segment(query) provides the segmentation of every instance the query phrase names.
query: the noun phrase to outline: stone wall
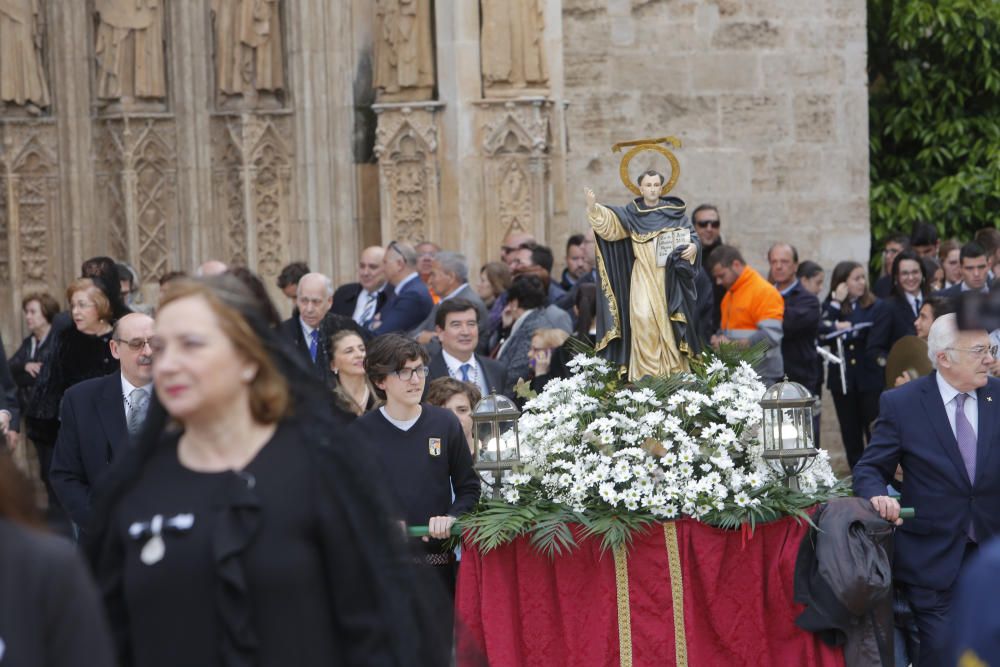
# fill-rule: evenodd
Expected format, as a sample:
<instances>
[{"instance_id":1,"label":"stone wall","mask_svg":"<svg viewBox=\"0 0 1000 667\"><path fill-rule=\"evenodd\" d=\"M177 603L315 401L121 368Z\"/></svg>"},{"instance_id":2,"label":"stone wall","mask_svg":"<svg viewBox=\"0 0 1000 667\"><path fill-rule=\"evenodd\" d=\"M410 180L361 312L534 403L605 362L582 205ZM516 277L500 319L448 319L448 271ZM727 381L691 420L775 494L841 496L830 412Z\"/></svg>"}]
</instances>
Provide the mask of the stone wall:
<instances>
[{"instance_id":1,"label":"stone wall","mask_svg":"<svg viewBox=\"0 0 1000 667\"><path fill-rule=\"evenodd\" d=\"M590 184L601 200L618 201L628 196L618 177L619 156L609 150L615 142L674 134L684 145L677 153L682 175L674 192L692 207L707 200L720 206L725 241L740 246L749 262L761 270L769 243L781 239L797 245L801 257L816 259L829 271L840 259L868 257L869 241L865 2L861 0L563 0L566 119L570 148L568 155L572 224L580 230L586 225L579 185ZM632 163L633 176L648 167L667 169L662 158L650 157L645 164L638 156Z\"/></svg>"}]
</instances>

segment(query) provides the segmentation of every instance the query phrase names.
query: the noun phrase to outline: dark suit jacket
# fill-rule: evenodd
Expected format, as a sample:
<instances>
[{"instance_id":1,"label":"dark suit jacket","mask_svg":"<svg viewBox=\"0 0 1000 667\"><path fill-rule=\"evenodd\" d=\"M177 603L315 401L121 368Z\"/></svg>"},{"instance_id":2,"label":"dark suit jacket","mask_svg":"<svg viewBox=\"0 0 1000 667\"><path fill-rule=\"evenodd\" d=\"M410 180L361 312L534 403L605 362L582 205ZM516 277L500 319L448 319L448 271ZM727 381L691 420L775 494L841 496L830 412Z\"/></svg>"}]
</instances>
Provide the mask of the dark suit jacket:
<instances>
[{"instance_id":1,"label":"dark suit jacket","mask_svg":"<svg viewBox=\"0 0 1000 667\"><path fill-rule=\"evenodd\" d=\"M967 540L966 530L971 520L981 545L1000 533L1000 380L991 378L977 393L978 425L976 472L974 484L970 482L937 385L937 372L882 394L879 419L875 423L871 441L853 471L854 492L865 499L886 494L886 486L900 463L904 472L901 506L915 508L915 518L904 520L895 535L894 576L904 583L940 590L948 590L959 575Z\"/></svg>"},{"instance_id":2,"label":"dark suit jacket","mask_svg":"<svg viewBox=\"0 0 1000 667\"><path fill-rule=\"evenodd\" d=\"M324 317L318 328L320 332L317 344L317 354L315 362L311 358L308 345L304 336L300 320L297 315L283 321L279 327L279 335L290 343L308 365L315 369L316 377L325 381L330 371L331 356L329 346L330 337L338 331L346 328L354 331L366 341L371 336L349 317L333 313L331 308Z\"/></svg>"},{"instance_id":3,"label":"dark suit jacket","mask_svg":"<svg viewBox=\"0 0 1000 667\"><path fill-rule=\"evenodd\" d=\"M372 331L377 335L388 333L400 333L405 335L412 330L427 317L434 305L433 300L427 287L418 276L408 282L386 302L380 313L380 325Z\"/></svg>"},{"instance_id":4,"label":"dark suit jacket","mask_svg":"<svg viewBox=\"0 0 1000 667\"><path fill-rule=\"evenodd\" d=\"M879 392L885 387L884 366L879 364L877 349L873 347L871 335L877 321L889 316L884 301L876 299L868 308L858 307L845 318L839 309L834 309L828 298L824 304L823 318L832 330L835 322L839 320L850 321L853 325L873 323L870 327L844 335L845 372L847 383L846 392ZM837 366L828 363L827 382L828 389L833 393L844 395L845 391L841 386L840 370ZM837 350L835 341L831 340L825 343L835 354Z\"/></svg>"},{"instance_id":5,"label":"dark suit jacket","mask_svg":"<svg viewBox=\"0 0 1000 667\"><path fill-rule=\"evenodd\" d=\"M501 363L475 353L475 359L481 366L483 370L487 387L492 391L504 394L507 384L506 370ZM442 351L438 352L431 356L429 364L428 385L432 380L442 377L451 377Z\"/></svg>"},{"instance_id":6,"label":"dark suit jacket","mask_svg":"<svg viewBox=\"0 0 1000 667\"><path fill-rule=\"evenodd\" d=\"M333 296L333 301L330 312L340 315L352 318L357 305L357 301L362 288L361 283L355 282L345 284L337 288ZM386 284L376 300L376 313L380 312L382 308L394 292L391 285Z\"/></svg>"},{"instance_id":7,"label":"dark suit jacket","mask_svg":"<svg viewBox=\"0 0 1000 667\"><path fill-rule=\"evenodd\" d=\"M820 319L820 306L817 297L805 289L801 283L798 283L783 296L785 308L783 323L783 335L781 345L785 375L791 380L799 383L811 391L817 383L819 367L817 363L816 340Z\"/></svg>"},{"instance_id":8,"label":"dark suit jacket","mask_svg":"<svg viewBox=\"0 0 1000 667\"><path fill-rule=\"evenodd\" d=\"M484 304L481 298L472 287L467 284L453 298L459 298L464 299L472 303L478 312L480 340L484 337L486 328L488 324L489 313ZM412 332L414 336L423 331L433 331L435 328L435 320L439 303L433 306L431 310L421 323L417 325Z\"/></svg>"},{"instance_id":9,"label":"dark suit jacket","mask_svg":"<svg viewBox=\"0 0 1000 667\"><path fill-rule=\"evenodd\" d=\"M74 385L64 394L60 409L61 424L55 446L50 474L50 482L61 504L76 525L83 528L87 525L90 513L92 492L113 459L129 445L130 437L127 429L120 372L116 372L103 377L91 379Z\"/></svg>"},{"instance_id":10,"label":"dark suit jacket","mask_svg":"<svg viewBox=\"0 0 1000 667\"><path fill-rule=\"evenodd\" d=\"M893 345L903 337L916 334L915 325L916 316L906 297L893 295L884 300L885 308L885 316L875 319L872 329L869 335L869 347L875 351L877 361L882 360L883 366Z\"/></svg>"}]
</instances>

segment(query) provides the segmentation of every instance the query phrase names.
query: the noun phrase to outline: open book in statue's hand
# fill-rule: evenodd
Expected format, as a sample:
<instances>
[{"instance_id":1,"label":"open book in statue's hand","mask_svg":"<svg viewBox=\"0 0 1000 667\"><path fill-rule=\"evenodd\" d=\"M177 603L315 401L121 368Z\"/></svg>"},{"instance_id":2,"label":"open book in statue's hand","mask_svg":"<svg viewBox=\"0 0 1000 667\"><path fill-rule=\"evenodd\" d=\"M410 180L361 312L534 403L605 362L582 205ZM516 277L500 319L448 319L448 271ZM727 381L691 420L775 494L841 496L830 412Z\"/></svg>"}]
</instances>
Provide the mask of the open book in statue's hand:
<instances>
[{"instance_id":1,"label":"open book in statue's hand","mask_svg":"<svg viewBox=\"0 0 1000 667\"><path fill-rule=\"evenodd\" d=\"M670 256L675 250L691 243L690 238L690 232L684 228L679 227L666 230L656 237L656 248L657 266L661 267L665 267Z\"/></svg>"}]
</instances>

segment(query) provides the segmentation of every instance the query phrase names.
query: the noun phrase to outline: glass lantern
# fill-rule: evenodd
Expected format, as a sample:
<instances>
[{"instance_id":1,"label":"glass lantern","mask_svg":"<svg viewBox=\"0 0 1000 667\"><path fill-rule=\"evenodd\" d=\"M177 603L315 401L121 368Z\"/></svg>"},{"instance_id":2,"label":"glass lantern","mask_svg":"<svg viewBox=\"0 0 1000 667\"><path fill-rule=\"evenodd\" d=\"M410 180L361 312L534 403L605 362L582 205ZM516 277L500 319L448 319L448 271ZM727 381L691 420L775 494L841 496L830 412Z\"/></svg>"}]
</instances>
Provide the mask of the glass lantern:
<instances>
[{"instance_id":1,"label":"glass lantern","mask_svg":"<svg viewBox=\"0 0 1000 667\"><path fill-rule=\"evenodd\" d=\"M502 475L504 471L509 470L520 463L518 424L520 412L514 402L505 396L495 393L491 393L478 402L472 412L474 443L473 461L476 469L482 479L493 488L494 498L499 498ZM483 473L489 473L492 480L487 480Z\"/></svg>"},{"instance_id":2,"label":"glass lantern","mask_svg":"<svg viewBox=\"0 0 1000 667\"><path fill-rule=\"evenodd\" d=\"M786 379L768 388L760 402L763 411L762 438L764 449L763 457L774 471L783 478L787 488L799 490L797 477L811 465L818 452L814 445L813 416L815 397L800 384Z\"/></svg>"}]
</instances>

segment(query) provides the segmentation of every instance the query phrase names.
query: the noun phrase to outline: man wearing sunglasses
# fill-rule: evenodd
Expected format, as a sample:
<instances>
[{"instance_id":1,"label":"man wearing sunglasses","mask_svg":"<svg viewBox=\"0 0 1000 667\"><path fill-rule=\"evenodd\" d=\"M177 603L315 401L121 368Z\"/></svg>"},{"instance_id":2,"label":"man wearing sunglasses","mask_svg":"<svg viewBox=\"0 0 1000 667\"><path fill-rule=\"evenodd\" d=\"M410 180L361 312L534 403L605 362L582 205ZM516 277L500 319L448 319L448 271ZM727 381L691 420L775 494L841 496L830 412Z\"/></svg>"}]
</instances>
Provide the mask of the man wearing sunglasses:
<instances>
[{"instance_id":1,"label":"man wearing sunglasses","mask_svg":"<svg viewBox=\"0 0 1000 667\"><path fill-rule=\"evenodd\" d=\"M152 397L152 354L148 343L153 334L154 320L145 314L131 313L117 321L110 344L112 355L120 361L120 372L82 382L70 388L64 395L60 410L61 425L53 456L50 480L57 497L75 525L81 530L85 530L91 510L91 491L115 457L121 455L140 431Z\"/></svg>"},{"instance_id":2,"label":"man wearing sunglasses","mask_svg":"<svg viewBox=\"0 0 1000 667\"><path fill-rule=\"evenodd\" d=\"M702 244L702 271L707 279L707 283L712 285L712 292L713 302L711 314L711 322L706 324L706 329L711 332L718 331L721 325L721 302L725 295L726 290L715 282L708 270L709 262L713 251L724 243L721 237L721 220L719 211L716 205L709 203L703 203L693 210L692 219L696 232Z\"/></svg>"}]
</instances>

